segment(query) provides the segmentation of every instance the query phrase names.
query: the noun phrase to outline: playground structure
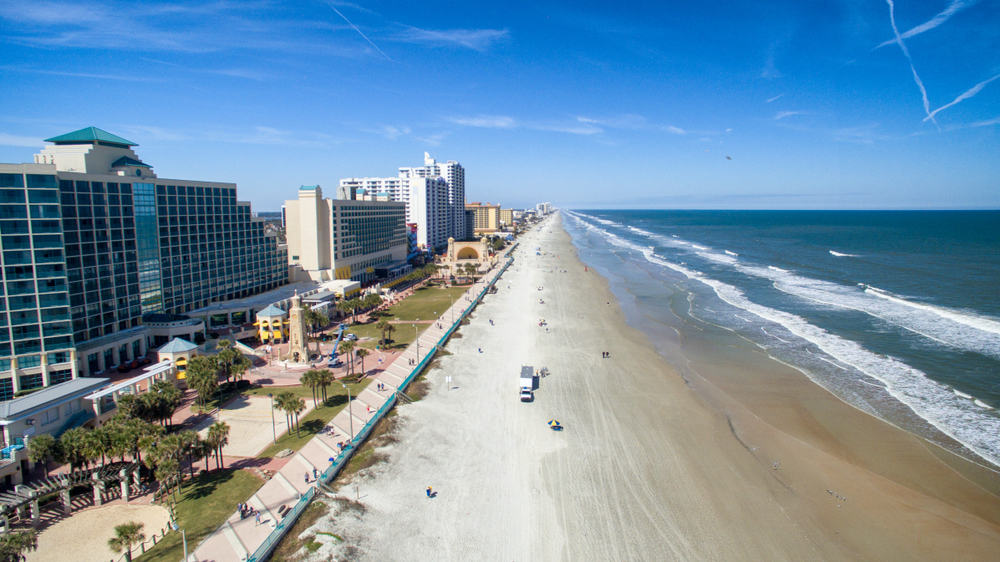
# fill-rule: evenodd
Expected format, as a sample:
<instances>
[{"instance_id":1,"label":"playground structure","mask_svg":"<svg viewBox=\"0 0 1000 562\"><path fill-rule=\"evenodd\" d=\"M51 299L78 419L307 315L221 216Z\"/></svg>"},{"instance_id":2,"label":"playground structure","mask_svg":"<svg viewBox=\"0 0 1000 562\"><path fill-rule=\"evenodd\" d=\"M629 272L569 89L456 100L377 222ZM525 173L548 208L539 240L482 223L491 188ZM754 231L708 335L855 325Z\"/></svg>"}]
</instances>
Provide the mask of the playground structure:
<instances>
[{"instance_id":1,"label":"playground structure","mask_svg":"<svg viewBox=\"0 0 1000 562\"><path fill-rule=\"evenodd\" d=\"M12 523L30 524L37 527L41 520L40 500L58 492L61 501L64 515L70 515L72 511L72 503L71 492L74 488L88 485L92 486L94 506L102 505L108 486L117 483L120 487L120 497L127 504L130 496L141 491L139 479L139 465L135 462L115 462L96 467L48 477L36 483L16 485L14 492L0 492L0 524L5 532L10 529Z\"/></svg>"}]
</instances>

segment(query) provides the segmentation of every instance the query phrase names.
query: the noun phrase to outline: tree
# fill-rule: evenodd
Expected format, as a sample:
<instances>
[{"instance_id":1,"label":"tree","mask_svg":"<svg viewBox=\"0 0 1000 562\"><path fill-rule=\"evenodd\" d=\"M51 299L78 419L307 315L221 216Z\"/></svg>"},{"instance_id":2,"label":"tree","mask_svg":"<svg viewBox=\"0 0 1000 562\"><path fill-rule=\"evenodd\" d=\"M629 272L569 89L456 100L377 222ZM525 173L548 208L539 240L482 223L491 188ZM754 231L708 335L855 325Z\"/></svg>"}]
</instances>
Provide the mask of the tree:
<instances>
[{"instance_id":1,"label":"tree","mask_svg":"<svg viewBox=\"0 0 1000 562\"><path fill-rule=\"evenodd\" d=\"M219 372L226 382L228 383L232 374L234 364L243 356L238 350L231 346L227 340L220 340L219 346L223 349L215 356ZM224 341L227 345L225 347L221 346Z\"/></svg>"},{"instance_id":2,"label":"tree","mask_svg":"<svg viewBox=\"0 0 1000 562\"><path fill-rule=\"evenodd\" d=\"M370 352L368 349L361 347L355 352L356 356L360 359L361 365L362 377L365 375L364 358L370 354Z\"/></svg>"},{"instance_id":3,"label":"tree","mask_svg":"<svg viewBox=\"0 0 1000 562\"><path fill-rule=\"evenodd\" d=\"M151 391L157 394L161 398L158 402L157 418L161 425L172 425L172 418L173 414L183 401L183 393L170 381L161 380L156 382L152 385Z\"/></svg>"},{"instance_id":4,"label":"tree","mask_svg":"<svg viewBox=\"0 0 1000 562\"><path fill-rule=\"evenodd\" d=\"M244 355L240 354L238 358L233 363L230 368L235 380L240 382L243 378L243 376L252 366L251 361Z\"/></svg>"},{"instance_id":5,"label":"tree","mask_svg":"<svg viewBox=\"0 0 1000 562\"><path fill-rule=\"evenodd\" d=\"M106 463L106 453L110 448L110 441L106 430L102 426L85 431L83 438L83 452L88 462L92 462L96 463L99 458L102 466Z\"/></svg>"},{"instance_id":6,"label":"tree","mask_svg":"<svg viewBox=\"0 0 1000 562\"><path fill-rule=\"evenodd\" d=\"M224 461L222 452L222 448L228 444L228 439L230 430L230 426L224 422L219 421L212 424L209 428L206 441L213 447L216 459L217 468L224 468Z\"/></svg>"},{"instance_id":7,"label":"tree","mask_svg":"<svg viewBox=\"0 0 1000 562\"><path fill-rule=\"evenodd\" d=\"M195 389L198 394L198 400L200 405L204 407L213 396L218 389L218 366L215 357L203 356L195 356L189 360L187 371L187 379L190 386Z\"/></svg>"},{"instance_id":8,"label":"tree","mask_svg":"<svg viewBox=\"0 0 1000 562\"><path fill-rule=\"evenodd\" d=\"M312 308L310 308L305 311L304 318L309 327L311 332L315 332L317 327L324 327L329 323L329 318L323 312Z\"/></svg>"},{"instance_id":9,"label":"tree","mask_svg":"<svg viewBox=\"0 0 1000 562\"><path fill-rule=\"evenodd\" d=\"M292 425L292 417L291 413L294 408L293 402L297 399L293 393L287 391L278 394L274 400L275 405L274 407L283 411L286 417L286 427L289 427L288 432L290 432Z\"/></svg>"},{"instance_id":10,"label":"tree","mask_svg":"<svg viewBox=\"0 0 1000 562\"><path fill-rule=\"evenodd\" d=\"M180 438L182 447L182 452L186 459L189 466L189 473L192 478L194 477L194 459L200 456L202 448L202 441L196 431L190 430L184 430L178 434Z\"/></svg>"},{"instance_id":11,"label":"tree","mask_svg":"<svg viewBox=\"0 0 1000 562\"><path fill-rule=\"evenodd\" d=\"M317 400L317 396L318 378L321 371L313 369L315 370L309 370L300 377L300 383L311 388L313 401L315 407Z\"/></svg>"},{"instance_id":12,"label":"tree","mask_svg":"<svg viewBox=\"0 0 1000 562\"><path fill-rule=\"evenodd\" d=\"M29 459L34 463L43 465L46 477L48 477L48 463L58 458L60 454L59 447L59 443L51 434L40 434L31 438L28 442L28 449Z\"/></svg>"},{"instance_id":13,"label":"tree","mask_svg":"<svg viewBox=\"0 0 1000 562\"><path fill-rule=\"evenodd\" d=\"M387 334L393 330L392 324L386 318L382 318L376 323L376 327L380 332L381 337L379 343L383 346L386 342L387 338Z\"/></svg>"},{"instance_id":14,"label":"tree","mask_svg":"<svg viewBox=\"0 0 1000 562\"><path fill-rule=\"evenodd\" d=\"M25 552L37 550L37 531L31 529L22 531L11 531L0 536L0 561L5 562L19 562L26 559Z\"/></svg>"},{"instance_id":15,"label":"tree","mask_svg":"<svg viewBox=\"0 0 1000 562\"><path fill-rule=\"evenodd\" d=\"M300 435L300 431L299 414L306 408L306 404L303 398L294 397L290 404L292 414L294 415L296 431L296 435L299 436Z\"/></svg>"},{"instance_id":16,"label":"tree","mask_svg":"<svg viewBox=\"0 0 1000 562\"><path fill-rule=\"evenodd\" d=\"M331 385L334 381L334 375L328 370L324 369L322 370L317 370L317 384L320 388L322 393L322 399L324 403L327 401L327 387Z\"/></svg>"},{"instance_id":17,"label":"tree","mask_svg":"<svg viewBox=\"0 0 1000 562\"><path fill-rule=\"evenodd\" d=\"M353 352L355 348L355 343L349 340L345 340L340 342L339 347L342 353L346 355L348 359L348 364L349 374L353 374Z\"/></svg>"},{"instance_id":18,"label":"tree","mask_svg":"<svg viewBox=\"0 0 1000 562\"><path fill-rule=\"evenodd\" d=\"M118 415L129 418L142 418L143 403L139 401L137 396L133 394L125 394L119 396L116 402L117 410L116 416Z\"/></svg>"},{"instance_id":19,"label":"tree","mask_svg":"<svg viewBox=\"0 0 1000 562\"><path fill-rule=\"evenodd\" d=\"M131 551L133 545L141 543L145 540L145 535L141 532L145 524L133 521L115 526L115 537L108 540L108 545L114 552L119 553L125 550L126 561L131 562L132 558Z\"/></svg>"},{"instance_id":20,"label":"tree","mask_svg":"<svg viewBox=\"0 0 1000 562\"><path fill-rule=\"evenodd\" d=\"M87 431L80 427L70 429L63 433L59 440L64 460L70 463L72 471L89 463L86 451L86 438Z\"/></svg>"}]
</instances>

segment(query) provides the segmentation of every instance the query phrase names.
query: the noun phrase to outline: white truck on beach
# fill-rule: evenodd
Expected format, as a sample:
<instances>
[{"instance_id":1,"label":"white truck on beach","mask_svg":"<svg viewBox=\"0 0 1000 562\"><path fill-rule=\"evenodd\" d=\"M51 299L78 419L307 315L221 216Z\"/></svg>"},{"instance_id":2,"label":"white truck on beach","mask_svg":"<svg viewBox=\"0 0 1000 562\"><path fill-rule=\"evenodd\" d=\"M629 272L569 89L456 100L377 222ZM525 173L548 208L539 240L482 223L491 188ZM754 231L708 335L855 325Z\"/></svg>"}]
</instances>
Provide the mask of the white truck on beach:
<instances>
[{"instance_id":1,"label":"white truck on beach","mask_svg":"<svg viewBox=\"0 0 1000 562\"><path fill-rule=\"evenodd\" d=\"M522 365L519 380L519 394L521 402L529 402L533 401L533 391L536 386L536 378L534 368L528 365Z\"/></svg>"}]
</instances>

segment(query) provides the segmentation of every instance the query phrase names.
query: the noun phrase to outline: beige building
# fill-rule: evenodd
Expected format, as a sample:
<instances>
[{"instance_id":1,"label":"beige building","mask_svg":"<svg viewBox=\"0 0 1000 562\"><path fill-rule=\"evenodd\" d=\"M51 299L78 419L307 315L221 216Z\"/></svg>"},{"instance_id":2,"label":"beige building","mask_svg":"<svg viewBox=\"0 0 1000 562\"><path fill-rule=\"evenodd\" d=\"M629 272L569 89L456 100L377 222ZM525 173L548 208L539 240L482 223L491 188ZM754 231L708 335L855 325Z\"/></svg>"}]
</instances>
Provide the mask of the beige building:
<instances>
[{"instance_id":1,"label":"beige building","mask_svg":"<svg viewBox=\"0 0 1000 562\"><path fill-rule=\"evenodd\" d=\"M509 228L513 226L514 222L514 213L513 209L500 209L499 214L499 221L502 227Z\"/></svg>"},{"instance_id":2,"label":"beige building","mask_svg":"<svg viewBox=\"0 0 1000 562\"><path fill-rule=\"evenodd\" d=\"M407 263L408 241L405 220L405 204L400 202L324 199L320 186L304 186L299 189L297 200L290 200L285 202L287 244L290 275L293 281L305 280L326 281L337 279L349 279L365 283L380 277L393 277L410 269Z\"/></svg>"},{"instance_id":3,"label":"beige building","mask_svg":"<svg viewBox=\"0 0 1000 562\"><path fill-rule=\"evenodd\" d=\"M476 202L466 204L466 210L472 210L475 214L473 230L475 234L487 233L491 233L499 231L501 222L500 218L501 210L499 204L493 205L488 202L484 204Z\"/></svg>"}]
</instances>

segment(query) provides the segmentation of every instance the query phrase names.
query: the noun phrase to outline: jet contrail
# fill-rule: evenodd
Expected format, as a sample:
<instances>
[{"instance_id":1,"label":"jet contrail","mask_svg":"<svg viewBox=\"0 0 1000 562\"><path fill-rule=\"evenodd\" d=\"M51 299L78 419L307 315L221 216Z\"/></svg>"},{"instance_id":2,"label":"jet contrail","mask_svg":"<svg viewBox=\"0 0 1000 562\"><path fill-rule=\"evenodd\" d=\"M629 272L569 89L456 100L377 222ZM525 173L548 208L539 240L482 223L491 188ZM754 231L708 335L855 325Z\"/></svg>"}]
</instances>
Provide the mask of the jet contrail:
<instances>
[{"instance_id":1,"label":"jet contrail","mask_svg":"<svg viewBox=\"0 0 1000 562\"><path fill-rule=\"evenodd\" d=\"M332 2L326 1L327 5L355 30L360 36L368 42L371 46L388 60L391 61L393 60L383 51L369 38L354 24L335 7Z\"/></svg>"},{"instance_id":2,"label":"jet contrail","mask_svg":"<svg viewBox=\"0 0 1000 562\"><path fill-rule=\"evenodd\" d=\"M978 94L983 88L991 82L1000 78L1000 73L994 76L977 84L968 90L959 95L951 102L936 109L927 116L923 121L931 120L936 114Z\"/></svg>"},{"instance_id":3,"label":"jet contrail","mask_svg":"<svg viewBox=\"0 0 1000 562\"><path fill-rule=\"evenodd\" d=\"M895 21L893 0L886 0L889 7L890 22L895 36L895 41L900 47L904 55L907 59L909 63L914 80L921 93L923 105L928 118L937 126L937 123L930 111L929 102L925 88L916 70L911 56L899 32Z\"/></svg>"},{"instance_id":4,"label":"jet contrail","mask_svg":"<svg viewBox=\"0 0 1000 562\"><path fill-rule=\"evenodd\" d=\"M935 28L944 23L956 13L964 9L972 6L976 4L979 0L952 0L948 6L929 20L904 32L901 36L904 39L920 34ZM877 49L896 42L890 38L874 48Z\"/></svg>"}]
</instances>

